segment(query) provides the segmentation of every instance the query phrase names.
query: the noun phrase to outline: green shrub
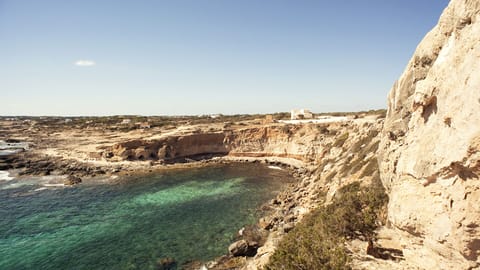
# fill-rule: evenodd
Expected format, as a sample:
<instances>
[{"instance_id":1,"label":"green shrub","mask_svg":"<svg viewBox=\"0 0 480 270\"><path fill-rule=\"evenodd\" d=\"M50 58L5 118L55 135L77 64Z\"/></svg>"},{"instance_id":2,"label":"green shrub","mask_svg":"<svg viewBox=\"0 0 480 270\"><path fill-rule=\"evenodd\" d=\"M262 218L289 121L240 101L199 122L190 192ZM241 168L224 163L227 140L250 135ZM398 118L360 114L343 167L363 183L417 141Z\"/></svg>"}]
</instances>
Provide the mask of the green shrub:
<instances>
[{"instance_id":1,"label":"green shrub","mask_svg":"<svg viewBox=\"0 0 480 270\"><path fill-rule=\"evenodd\" d=\"M320 270L335 269L350 269L347 264L348 260L347 252L343 246L335 242L336 240L322 233L315 231L320 228L315 227L299 226L285 236L280 245L270 259L269 264L264 268L267 270L278 270L282 269L287 270L293 269L306 270L316 269ZM298 239L296 236L300 236Z\"/></svg>"},{"instance_id":2,"label":"green shrub","mask_svg":"<svg viewBox=\"0 0 480 270\"><path fill-rule=\"evenodd\" d=\"M327 125L317 125L317 128L320 134L323 134L328 135L330 131L329 130Z\"/></svg>"},{"instance_id":3,"label":"green shrub","mask_svg":"<svg viewBox=\"0 0 480 270\"><path fill-rule=\"evenodd\" d=\"M367 187L361 187L359 181L341 188L331 204L327 206L321 206L308 215L290 232L283 238L265 269L270 270L316 269L320 270L339 269L350 269L347 251L344 245L345 240L357 237L361 234L367 237L372 237L377 226L376 222L379 214L386 205L387 197L381 183L377 180Z\"/></svg>"},{"instance_id":4,"label":"green shrub","mask_svg":"<svg viewBox=\"0 0 480 270\"><path fill-rule=\"evenodd\" d=\"M288 134L289 136L292 135L292 126L288 124L284 125L281 128L282 132Z\"/></svg>"}]
</instances>

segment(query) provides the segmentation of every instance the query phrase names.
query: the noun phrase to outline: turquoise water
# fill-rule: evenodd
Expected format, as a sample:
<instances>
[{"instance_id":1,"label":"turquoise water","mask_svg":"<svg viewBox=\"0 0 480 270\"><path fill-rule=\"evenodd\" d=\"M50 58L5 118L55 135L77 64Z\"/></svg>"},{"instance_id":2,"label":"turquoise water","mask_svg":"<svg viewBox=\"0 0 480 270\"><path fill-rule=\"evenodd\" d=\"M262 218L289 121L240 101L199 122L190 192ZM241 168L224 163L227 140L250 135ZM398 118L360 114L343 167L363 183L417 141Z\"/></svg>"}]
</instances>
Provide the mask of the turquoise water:
<instances>
[{"instance_id":1,"label":"turquoise water","mask_svg":"<svg viewBox=\"0 0 480 270\"><path fill-rule=\"evenodd\" d=\"M287 182L292 179L283 171L272 170L260 165L248 164L237 164L218 167L193 169L119 180L115 182L89 181L73 187L56 187L39 190L42 186L37 184L19 185L14 181L0 181L0 269L155 269L155 262L160 258L173 257L180 265L191 260L210 260L225 253L229 243L234 240L236 232L245 225L254 223L259 216L258 207L269 199Z\"/></svg>"}]
</instances>

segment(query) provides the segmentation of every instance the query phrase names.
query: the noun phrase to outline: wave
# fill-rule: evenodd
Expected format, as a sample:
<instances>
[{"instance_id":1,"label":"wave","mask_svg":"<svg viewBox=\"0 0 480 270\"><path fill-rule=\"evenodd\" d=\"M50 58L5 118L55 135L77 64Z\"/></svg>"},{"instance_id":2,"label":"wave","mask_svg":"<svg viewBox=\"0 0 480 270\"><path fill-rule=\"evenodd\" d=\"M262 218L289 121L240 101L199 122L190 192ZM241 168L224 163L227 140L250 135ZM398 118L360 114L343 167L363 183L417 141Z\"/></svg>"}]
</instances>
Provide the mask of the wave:
<instances>
[{"instance_id":1,"label":"wave","mask_svg":"<svg viewBox=\"0 0 480 270\"><path fill-rule=\"evenodd\" d=\"M0 181L9 181L14 179L14 177L9 176L9 172L7 171L0 171Z\"/></svg>"},{"instance_id":2,"label":"wave","mask_svg":"<svg viewBox=\"0 0 480 270\"><path fill-rule=\"evenodd\" d=\"M62 184L43 184L44 187L63 187L66 185Z\"/></svg>"}]
</instances>

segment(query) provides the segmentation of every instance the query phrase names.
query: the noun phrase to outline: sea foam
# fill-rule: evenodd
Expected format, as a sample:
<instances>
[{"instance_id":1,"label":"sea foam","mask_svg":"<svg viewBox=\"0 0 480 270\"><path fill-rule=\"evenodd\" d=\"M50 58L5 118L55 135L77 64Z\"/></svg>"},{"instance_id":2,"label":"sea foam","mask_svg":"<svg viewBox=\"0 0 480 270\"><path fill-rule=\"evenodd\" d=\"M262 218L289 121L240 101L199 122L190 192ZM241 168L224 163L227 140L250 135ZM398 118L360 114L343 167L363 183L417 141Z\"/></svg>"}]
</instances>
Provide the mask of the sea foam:
<instances>
[{"instance_id":1,"label":"sea foam","mask_svg":"<svg viewBox=\"0 0 480 270\"><path fill-rule=\"evenodd\" d=\"M9 181L14 179L14 177L9 176L9 172L7 171L0 171L0 181Z\"/></svg>"}]
</instances>

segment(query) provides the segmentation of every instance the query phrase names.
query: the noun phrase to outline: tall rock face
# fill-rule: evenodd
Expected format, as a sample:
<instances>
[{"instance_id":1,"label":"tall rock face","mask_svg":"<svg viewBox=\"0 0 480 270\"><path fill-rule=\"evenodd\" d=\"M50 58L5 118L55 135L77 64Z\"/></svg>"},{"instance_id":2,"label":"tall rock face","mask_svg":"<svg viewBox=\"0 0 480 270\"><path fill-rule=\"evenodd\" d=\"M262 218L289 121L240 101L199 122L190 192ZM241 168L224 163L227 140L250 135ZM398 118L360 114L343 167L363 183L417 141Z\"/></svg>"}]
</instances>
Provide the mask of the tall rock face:
<instances>
[{"instance_id":1,"label":"tall rock face","mask_svg":"<svg viewBox=\"0 0 480 270\"><path fill-rule=\"evenodd\" d=\"M389 194L389 223L407 238L404 252L406 259L411 261L420 268L431 269L468 269L480 266L480 61L480 0L452 0L441 16L438 24L426 36L417 48L405 71L392 88L388 98L388 110L379 151L379 159L382 181Z\"/></svg>"}]
</instances>

